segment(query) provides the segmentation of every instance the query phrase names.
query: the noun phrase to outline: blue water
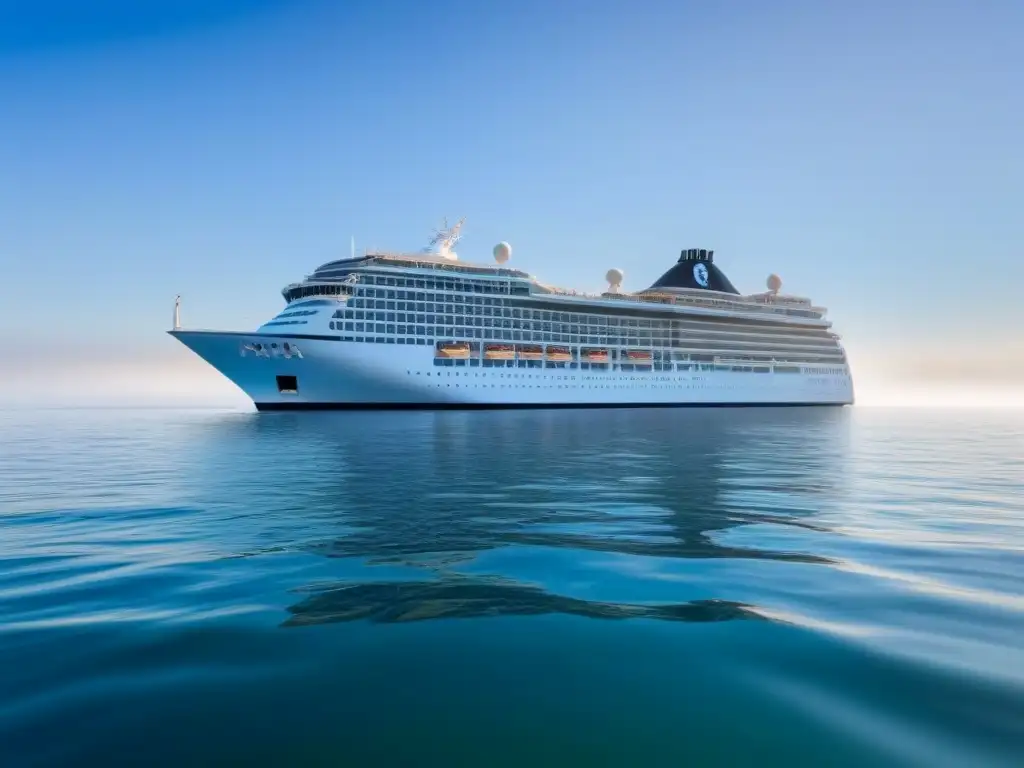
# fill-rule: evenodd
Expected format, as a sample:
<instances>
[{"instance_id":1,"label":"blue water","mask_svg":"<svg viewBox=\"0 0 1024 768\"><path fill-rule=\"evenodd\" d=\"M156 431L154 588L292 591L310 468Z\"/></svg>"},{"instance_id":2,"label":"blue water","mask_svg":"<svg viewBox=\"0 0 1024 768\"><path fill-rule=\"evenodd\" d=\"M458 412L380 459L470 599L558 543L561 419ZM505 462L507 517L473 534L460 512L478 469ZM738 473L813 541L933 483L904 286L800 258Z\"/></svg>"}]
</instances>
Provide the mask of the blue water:
<instances>
[{"instance_id":1,"label":"blue water","mask_svg":"<svg viewBox=\"0 0 1024 768\"><path fill-rule=\"evenodd\" d=\"M650 765L1007 766L1024 764L1024 413L856 408L305 414L155 410L0 411L0 760L1 765Z\"/></svg>"}]
</instances>

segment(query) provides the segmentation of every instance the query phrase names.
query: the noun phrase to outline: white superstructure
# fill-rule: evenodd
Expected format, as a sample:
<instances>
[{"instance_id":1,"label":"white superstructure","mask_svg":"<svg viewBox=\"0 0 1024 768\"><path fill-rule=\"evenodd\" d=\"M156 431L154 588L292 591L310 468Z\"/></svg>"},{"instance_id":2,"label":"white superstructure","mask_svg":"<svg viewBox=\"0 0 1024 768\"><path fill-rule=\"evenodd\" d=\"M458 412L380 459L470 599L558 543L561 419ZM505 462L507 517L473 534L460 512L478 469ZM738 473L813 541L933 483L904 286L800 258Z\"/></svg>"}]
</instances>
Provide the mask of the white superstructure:
<instances>
[{"instance_id":1,"label":"white superstructure","mask_svg":"<svg viewBox=\"0 0 1024 768\"><path fill-rule=\"evenodd\" d=\"M431 250L420 253L368 252L325 264L305 279L283 289L287 307L254 332L181 330L176 300L175 328L169 332L241 388L260 409L542 407L722 405L843 405L853 403L852 381L845 353L823 310L806 299L780 295L781 281L771 274L766 293L741 296L714 263L713 250L685 249L677 263L648 289L635 293L622 292L623 271L608 269L609 290L599 296L554 288L506 265L512 254L508 242L494 246L495 265L463 263L453 253L463 222L435 233Z\"/></svg>"}]
</instances>

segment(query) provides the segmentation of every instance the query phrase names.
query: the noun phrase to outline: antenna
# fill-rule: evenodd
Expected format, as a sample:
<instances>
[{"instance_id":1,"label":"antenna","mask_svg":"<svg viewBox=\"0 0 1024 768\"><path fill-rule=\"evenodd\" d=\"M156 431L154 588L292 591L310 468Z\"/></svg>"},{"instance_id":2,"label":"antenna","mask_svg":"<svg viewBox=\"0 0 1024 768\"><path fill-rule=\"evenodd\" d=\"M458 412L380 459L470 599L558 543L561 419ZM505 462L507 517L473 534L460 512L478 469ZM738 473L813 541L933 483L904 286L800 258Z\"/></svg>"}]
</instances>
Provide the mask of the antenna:
<instances>
[{"instance_id":1,"label":"antenna","mask_svg":"<svg viewBox=\"0 0 1024 768\"><path fill-rule=\"evenodd\" d=\"M443 242L447 235L448 226L447 223L447 219L446 217L442 219L442 224L440 229L435 230L434 235L429 242L429 246L435 246Z\"/></svg>"},{"instance_id":2,"label":"antenna","mask_svg":"<svg viewBox=\"0 0 1024 768\"><path fill-rule=\"evenodd\" d=\"M461 238L461 229L465 221L465 217L463 217L453 226L449 228L447 222L447 218L442 219L442 228L435 231L434 235L429 242L429 247L436 247L439 253L445 258L454 259L456 255L450 251Z\"/></svg>"},{"instance_id":3,"label":"antenna","mask_svg":"<svg viewBox=\"0 0 1024 768\"><path fill-rule=\"evenodd\" d=\"M173 328L175 330L180 330L181 326L180 321L180 295L177 295L175 299L174 309Z\"/></svg>"}]
</instances>

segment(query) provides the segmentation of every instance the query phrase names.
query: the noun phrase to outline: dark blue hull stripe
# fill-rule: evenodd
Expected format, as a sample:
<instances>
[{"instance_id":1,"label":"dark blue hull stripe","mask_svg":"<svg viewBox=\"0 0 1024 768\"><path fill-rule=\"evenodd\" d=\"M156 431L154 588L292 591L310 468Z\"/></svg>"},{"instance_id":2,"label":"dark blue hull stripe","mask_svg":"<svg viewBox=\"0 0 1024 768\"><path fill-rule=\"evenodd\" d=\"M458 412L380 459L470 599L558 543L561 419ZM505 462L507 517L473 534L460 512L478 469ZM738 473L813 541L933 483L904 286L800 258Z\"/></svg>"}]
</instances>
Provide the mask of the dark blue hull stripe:
<instances>
[{"instance_id":1,"label":"dark blue hull stripe","mask_svg":"<svg viewBox=\"0 0 1024 768\"><path fill-rule=\"evenodd\" d=\"M258 411L284 411L361 410L490 410L525 409L536 410L573 408L578 409L606 409L699 407L736 408L763 407L812 407L817 406L842 407L851 403L839 402L767 402L745 403L707 402L627 403L546 403L538 404L516 403L365 403L343 402L283 402L254 403Z\"/></svg>"}]
</instances>

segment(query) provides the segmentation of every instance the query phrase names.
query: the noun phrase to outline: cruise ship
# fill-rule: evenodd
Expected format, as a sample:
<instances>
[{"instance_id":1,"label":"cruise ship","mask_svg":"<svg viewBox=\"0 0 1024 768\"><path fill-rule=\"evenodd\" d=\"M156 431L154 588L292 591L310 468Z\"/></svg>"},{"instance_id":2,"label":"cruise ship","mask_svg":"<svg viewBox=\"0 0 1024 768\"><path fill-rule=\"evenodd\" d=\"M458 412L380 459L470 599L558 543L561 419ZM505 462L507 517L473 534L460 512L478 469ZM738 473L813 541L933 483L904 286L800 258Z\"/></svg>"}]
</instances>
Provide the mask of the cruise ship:
<instances>
[{"instance_id":1,"label":"cruise ship","mask_svg":"<svg viewBox=\"0 0 1024 768\"><path fill-rule=\"evenodd\" d=\"M715 262L713 250L689 247L648 289L624 292L622 270L607 270L608 290L599 294L556 288L510 265L511 247L503 241L494 247L492 264L462 262L454 251L464 224L441 228L423 251L406 253L370 250L326 263L303 280L283 288L285 308L254 331L185 330L180 324L180 297L175 300L173 336L243 390L259 410L381 408L489 408L852 405L853 385L846 354L823 309L805 298L782 294L779 276L768 276L767 291L742 296Z\"/></svg>"}]
</instances>

